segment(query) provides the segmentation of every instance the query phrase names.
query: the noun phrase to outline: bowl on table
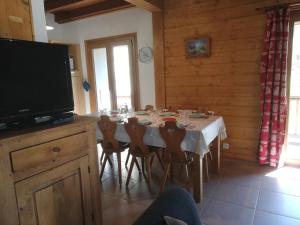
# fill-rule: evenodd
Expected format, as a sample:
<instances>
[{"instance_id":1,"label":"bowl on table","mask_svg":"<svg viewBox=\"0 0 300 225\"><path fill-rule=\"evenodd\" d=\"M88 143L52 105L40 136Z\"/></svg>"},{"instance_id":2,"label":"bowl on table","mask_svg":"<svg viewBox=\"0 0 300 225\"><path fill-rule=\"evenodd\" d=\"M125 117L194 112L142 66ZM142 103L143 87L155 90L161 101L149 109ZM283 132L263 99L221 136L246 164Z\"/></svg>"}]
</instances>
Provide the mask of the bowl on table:
<instances>
[{"instance_id":1,"label":"bowl on table","mask_svg":"<svg viewBox=\"0 0 300 225\"><path fill-rule=\"evenodd\" d=\"M176 118L172 117L165 117L161 119L163 120L162 121L166 122L171 121L171 122L176 121Z\"/></svg>"}]
</instances>

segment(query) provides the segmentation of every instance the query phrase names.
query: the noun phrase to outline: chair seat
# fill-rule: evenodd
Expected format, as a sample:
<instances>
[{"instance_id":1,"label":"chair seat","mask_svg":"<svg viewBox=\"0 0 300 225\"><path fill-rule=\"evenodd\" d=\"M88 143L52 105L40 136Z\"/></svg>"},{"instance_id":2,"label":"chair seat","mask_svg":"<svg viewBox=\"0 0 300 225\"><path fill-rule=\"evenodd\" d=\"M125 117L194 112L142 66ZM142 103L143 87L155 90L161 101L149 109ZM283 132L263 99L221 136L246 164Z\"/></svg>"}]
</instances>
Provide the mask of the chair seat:
<instances>
[{"instance_id":1,"label":"chair seat","mask_svg":"<svg viewBox=\"0 0 300 225\"><path fill-rule=\"evenodd\" d=\"M120 148L125 148L123 149L129 148L129 146L130 144L126 142L119 142ZM99 139L97 139L97 144L102 144L103 142L103 140Z\"/></svg>"},{"instance_id":2,"label":"chair seat","mask_svg":"<svg viewBox=\"0 0 300 225\"><path fill-rule=\"evenodd\" d=\"M110 154L118 152L122 152L126 150L128 147L129 149L129 143L119 142L119 149L107 148L105 152L108 154Z\"/></svg>"},{"instance_id":3,"label":"chair seat","mask_svg":"<svg viewBox=\"0 0 300 225\"><path fill-rule=\"evenodd\" d=\"M167 162L173 163L171 162L177 163L181 163L188 164L193 162L193 153L185 151L186 160L174 159L169 160L164 157L164 161Z\"/></svg>"},{"instance_id":4,"label":"chair seat","mask_svg":"<svg viewBox=\"0 0 300 225\"><path fill-rule=\"evenodd\" d=\"M149 149L149 153L145 155L146 154L140 154L138 153L134 155L137 157L142 157L146 158L154 155L157 151L161 151L162 149L161 147L151 146L147 145L147 146Z\"/></svg>"},{"instance_id":5,"label":"chair seat","mask_svg":"<svg viewBox=\"0 0 300 225\"><path fill-rule=\"evenodd\" d=\"M146 158L151 157L155 155L155 151L151 151L147 154L137 153L134 154L135 157L139 157Z\"/></svg>"},{"instance_id":6,"label":"chair seat","mask_svg":"<svg viewBox=\"0 0 300 225\"><path fill-rule=\"evenodd\" d=\"M125 149L129 148L129 145L131 144L124 142L119 142L120 148L125 150Z\"/></svg>"},{"instance_id":7,"label":"chair seat","mask_svg":"<svg viewBox=\"0 0 300 225\"><path fill-rule=\"evenodd\" d=\"M148 146L148 147L151 152L154 151L159 151L163 149L160 147L152 146Z\"/></svg>"}]
</instances>

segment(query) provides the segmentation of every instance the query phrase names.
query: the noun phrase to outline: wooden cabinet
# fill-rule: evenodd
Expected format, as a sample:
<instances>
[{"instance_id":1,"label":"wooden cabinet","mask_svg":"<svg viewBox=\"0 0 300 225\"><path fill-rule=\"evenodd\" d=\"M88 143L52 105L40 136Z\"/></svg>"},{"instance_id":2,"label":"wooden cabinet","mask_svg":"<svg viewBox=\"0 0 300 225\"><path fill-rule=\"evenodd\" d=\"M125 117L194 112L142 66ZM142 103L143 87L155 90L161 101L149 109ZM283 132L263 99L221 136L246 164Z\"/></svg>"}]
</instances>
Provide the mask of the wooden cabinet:
<instances>
[{"instance_id":1,"label":"wooden cabinet","mask_svg":"<svg viewBox=\"0 0 300 225\"><path fill-rule=\"evenodd\" d=\"M25 40L33 40L32 15L31 17L31 4L30 0L0 0L0 38L9 38Z\"/></svg>"},{"instance_id":2,"label":"wooden cabinet","mask_svg":"<svg viewBox=\"0 0 300 225\"><path fill-rule=\"evenodd\" d=\"M46 128L11 134L0 135L0 217L1 225L63 225L67 224L78 225L102 225L102 219L98 161L96 142L96 120L86 117L78 117L74 122L67 125Z\"/></svg>"},{"instance_id":3,"label":"wooden cabinet","mask_svg":"<svg viewBox=\"0 0 300 225\"><path fill-rule=\"evenodd\" d=\"M83 87L83 79L82 66L80 49L80 45L78 44L68 44L69 54L73 59L74 65L74 69L71 73L72 77L72 83L74 102L74 112L80 115L82 115L86 114L86 108L85 95Z\"/></svg>"},{"instance_id":4,"label":"wooden cabinet","mask_svg":"<svg viewBox=\"0 0 300 225\"><path fill-rule=\"evenodd\" d=\"M77 71L72 73L72 78L71 76L72 82L73 93L74 103L74 112L78 114L79 115L84 115L86 112L86 107L84 91L83 86L83 80L81 75L79 71Z\"/></svg>"},{"instance_id":5,"label":"wooden cabinet","mask_svg":"<svg viewBox=\"0 0 300 225\"><path fill-rule=\"evenodd\" d=\"M65 224L80 225L87 225L92 224L91 188L89 183L88 160L87 156L78 159L49 171L37 175L20 182L16 183L15 187L19 210L20 224L25 225L39 224L52 225L61 225Z\"/></svg>"}]
</instances>

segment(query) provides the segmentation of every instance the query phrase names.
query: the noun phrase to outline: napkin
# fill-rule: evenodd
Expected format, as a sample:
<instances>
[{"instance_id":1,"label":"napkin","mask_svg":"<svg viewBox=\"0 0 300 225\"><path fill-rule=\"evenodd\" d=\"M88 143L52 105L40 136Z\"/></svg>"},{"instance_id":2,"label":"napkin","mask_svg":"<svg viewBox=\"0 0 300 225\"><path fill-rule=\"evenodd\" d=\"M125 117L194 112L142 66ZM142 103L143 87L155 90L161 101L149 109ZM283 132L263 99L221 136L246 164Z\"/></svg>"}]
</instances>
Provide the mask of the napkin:
<instances>
[{"instance_id":1,"label":"napkin","mask_svg":"<svg viewBox=\"0 0 300 225\"><path fill-rule=\"evenodd\" d=\"M147 115L149 114L145 111L138 111L134 113L137 115Z\"/></svg>"}]
</instances>

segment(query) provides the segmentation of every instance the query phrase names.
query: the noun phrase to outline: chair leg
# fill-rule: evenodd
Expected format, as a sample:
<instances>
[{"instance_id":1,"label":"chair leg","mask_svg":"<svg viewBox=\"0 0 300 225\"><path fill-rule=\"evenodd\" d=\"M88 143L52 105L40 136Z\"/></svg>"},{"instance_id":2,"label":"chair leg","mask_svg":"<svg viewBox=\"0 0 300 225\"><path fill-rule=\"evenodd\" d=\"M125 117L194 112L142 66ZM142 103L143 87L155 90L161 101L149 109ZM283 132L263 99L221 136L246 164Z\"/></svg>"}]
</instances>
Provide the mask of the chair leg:
<instances>
[{"instance_id":1,"label":"chair leg","mask_svg":"<svg viewBox=\"0 0 300 225\"><path fill-rule=\"evenodd\" d=\"M145 161L143 157L141 157L142 169L142 173L145 174L145 162L143 161Z\"/></svg>"},{"instance_id":2,"label":"chair leg","mask_svg":"<svg viewBox=\"0 0 300 225\"><path fill-rule=\"evenodd\" d=\"M101 165L104 157L104 151L102 151L100 159L100 160Z\"/></svg>"},{"instance_id":3,"label":"chair leg","mask_svg":"<svg viewBox=\"0 0 300 225\"><path fill-rule=\"evenodd\" d=\"M141 173L141 169L139 165L138 161L135 157L135 163L139 172L140 173Z\"/></svg>"},{"instance_id":4,"label":"chair leg","mask_svg":"<svg viewBox=\"0 0 300 225\"><path fill-rule=\"evenodd\" d=\"M106 153L104 159L104 160L101 170L100 175L100 179L102 179L102 178L106 164L106 163L108 159L108 155Z\"/></svg>"},{"instance_id":5,"label":"chair leg","mask_svg":"<svg viewBox=\"0 0 300 225\"><path fill-rule=\"evenodd\" d=\"M118 168L119 183L120 186L122 183L122 174L121 169L122 171L121 164L121 153L119 152L115 153L117 154Z\"/></svg>"},{"instance_id":6,"label":"chair leg","mask_svg":"<svg viewBox=\"0 0 300 225\"><path fill-rule=\"evenodd\" d=\"M192 180L193 177L194 170L193 163L189 163L188 165L189 175Z\"/></svg>"},{"instance_id":7,"label":"chair leg","mask_svg":"<svg viewBox=\"0 0 300 225\"><path fill-rule=\"evenodd\" d=\"M193 169L194 171L193 167L193 163L189 163L188 165L187 163L188 173L189 173L188 180L187 184L188 184L187 186L187 190L190 191L190 188L189 186L190 182L192 187L193 185L193 173L194 173Z\"/></svg>"},{"instance_id":8,"label":"chair leg","mask_svg":"<svg viewBox=\"0 0 300 225\"><path fill-rule=\"evenodd\" d=\"M205 154L204 159L205 173L206 180L208 183L209 179L209 174L208 163L208 159L207 154Z\"/></svg>"},{"instance_id":9,"label":"chair leg","mask_svg":"<svg viewBox=\"0 0 300 225\"><path fill-rule=\"evenodd\" d=\"M165 170L163 162L161 156L157 150L156 155L163 170L164 171Z\"/></svg>"},{"instance_id":10,"label":"chair leg","mask_svg":"<svg viewBox=\"0 0 300 225\"><path fill-rule=\"evenodd\" d=\"M126 167L129 161L130 155L129 149L128 151L125 163Z\"/></svg>"},{"instance_id":11,"label":"chair leg","mask_svg":"<svg viewBox=\"0 0 300 225\"><path fill-rule=\"evenodd\" d=\"M151 160L149 157L145 159L146 161L147 178L148 183L149 191L152 192L152 182L151 167Z\"/></svg>"},{"instance_id":12,"label":"chair leg","mask_svg":"<svg viewBox=\"0 0 300 225\"><path fill-rule=\"evenodd\" d=\"M186 174L187 180L189 176L189 173L188 164L185 164L185 168Z\"/></svg>"},{"instance_id":13,"label":"chair leg","mask_svg":"<svg viewBox=\"0 0 300 225\"><path fill-rule=\"evenodd\" d=\"M186 174L185 187L189 192L190 190L190 182L191 184L190 180L191 182L190 176L191 178L190 174L191 176L190 170L189 163L187 163L184 165Z\"/></svg>"},{"instance_id":14,"label":"chair leg","mask_svg":"<svg viewBox=\"0 0 300 225\"><path fill-rule=\"evenodd\" d=\"M126 182L126 186L128 186L131 176L132 171L133 169L134 163L136 159L136 157L134 156L132 156L131 162L128 174L127 181Z\"/></svg>"},{"instance_id":15,"label":"chair leg","mask_svg":"<svg viewBox=\"0 0 300 225\"><path fill-rule=\"evenodd\" d=\"M173 163L170 163L170 178L172 182L174 179L174 172L173 174L174 168Z\"/></svg>"},{"instance_id":16,"label":"chair leg","mask_svg":"<svg viewBox=\"0 0 300 225\"><path fill-rule=\"evenodd\" d=\"M213 156L211 151L208 152L208 153L210 157L210 160L213 161Z\"/></svg>"},{"instance_id":17,"label":"chair leg","mask_svg":"<svg viewBox=\"0 0 300 225\"><path fill-rule=\"evenodd\" d=\"M111 167L113 167L113 164L109 156L108 157L108 161Z\"/></svg>"},{"instance_id":18,"label":"chair leg","mask_svg":"<svg viewBox=\"0 0 300 225\"><path fill-rule=\"evenodd\" d=\"M154 161L154 156L152 156L151 159L150 163L151 167L151 169Z\"/></svg>"},{"instance_id":19,"label":"chair leg","mask_svg":"<svg viewBox=\"0 0 300 225\"><path fill-rule=\"evenodd\" d=\"M167 179L170 167L170 163L167 163L165 170L164 176L161 184L160 191L163 192L165 188L165 186Z\"/></svg>"}]
</instances>

